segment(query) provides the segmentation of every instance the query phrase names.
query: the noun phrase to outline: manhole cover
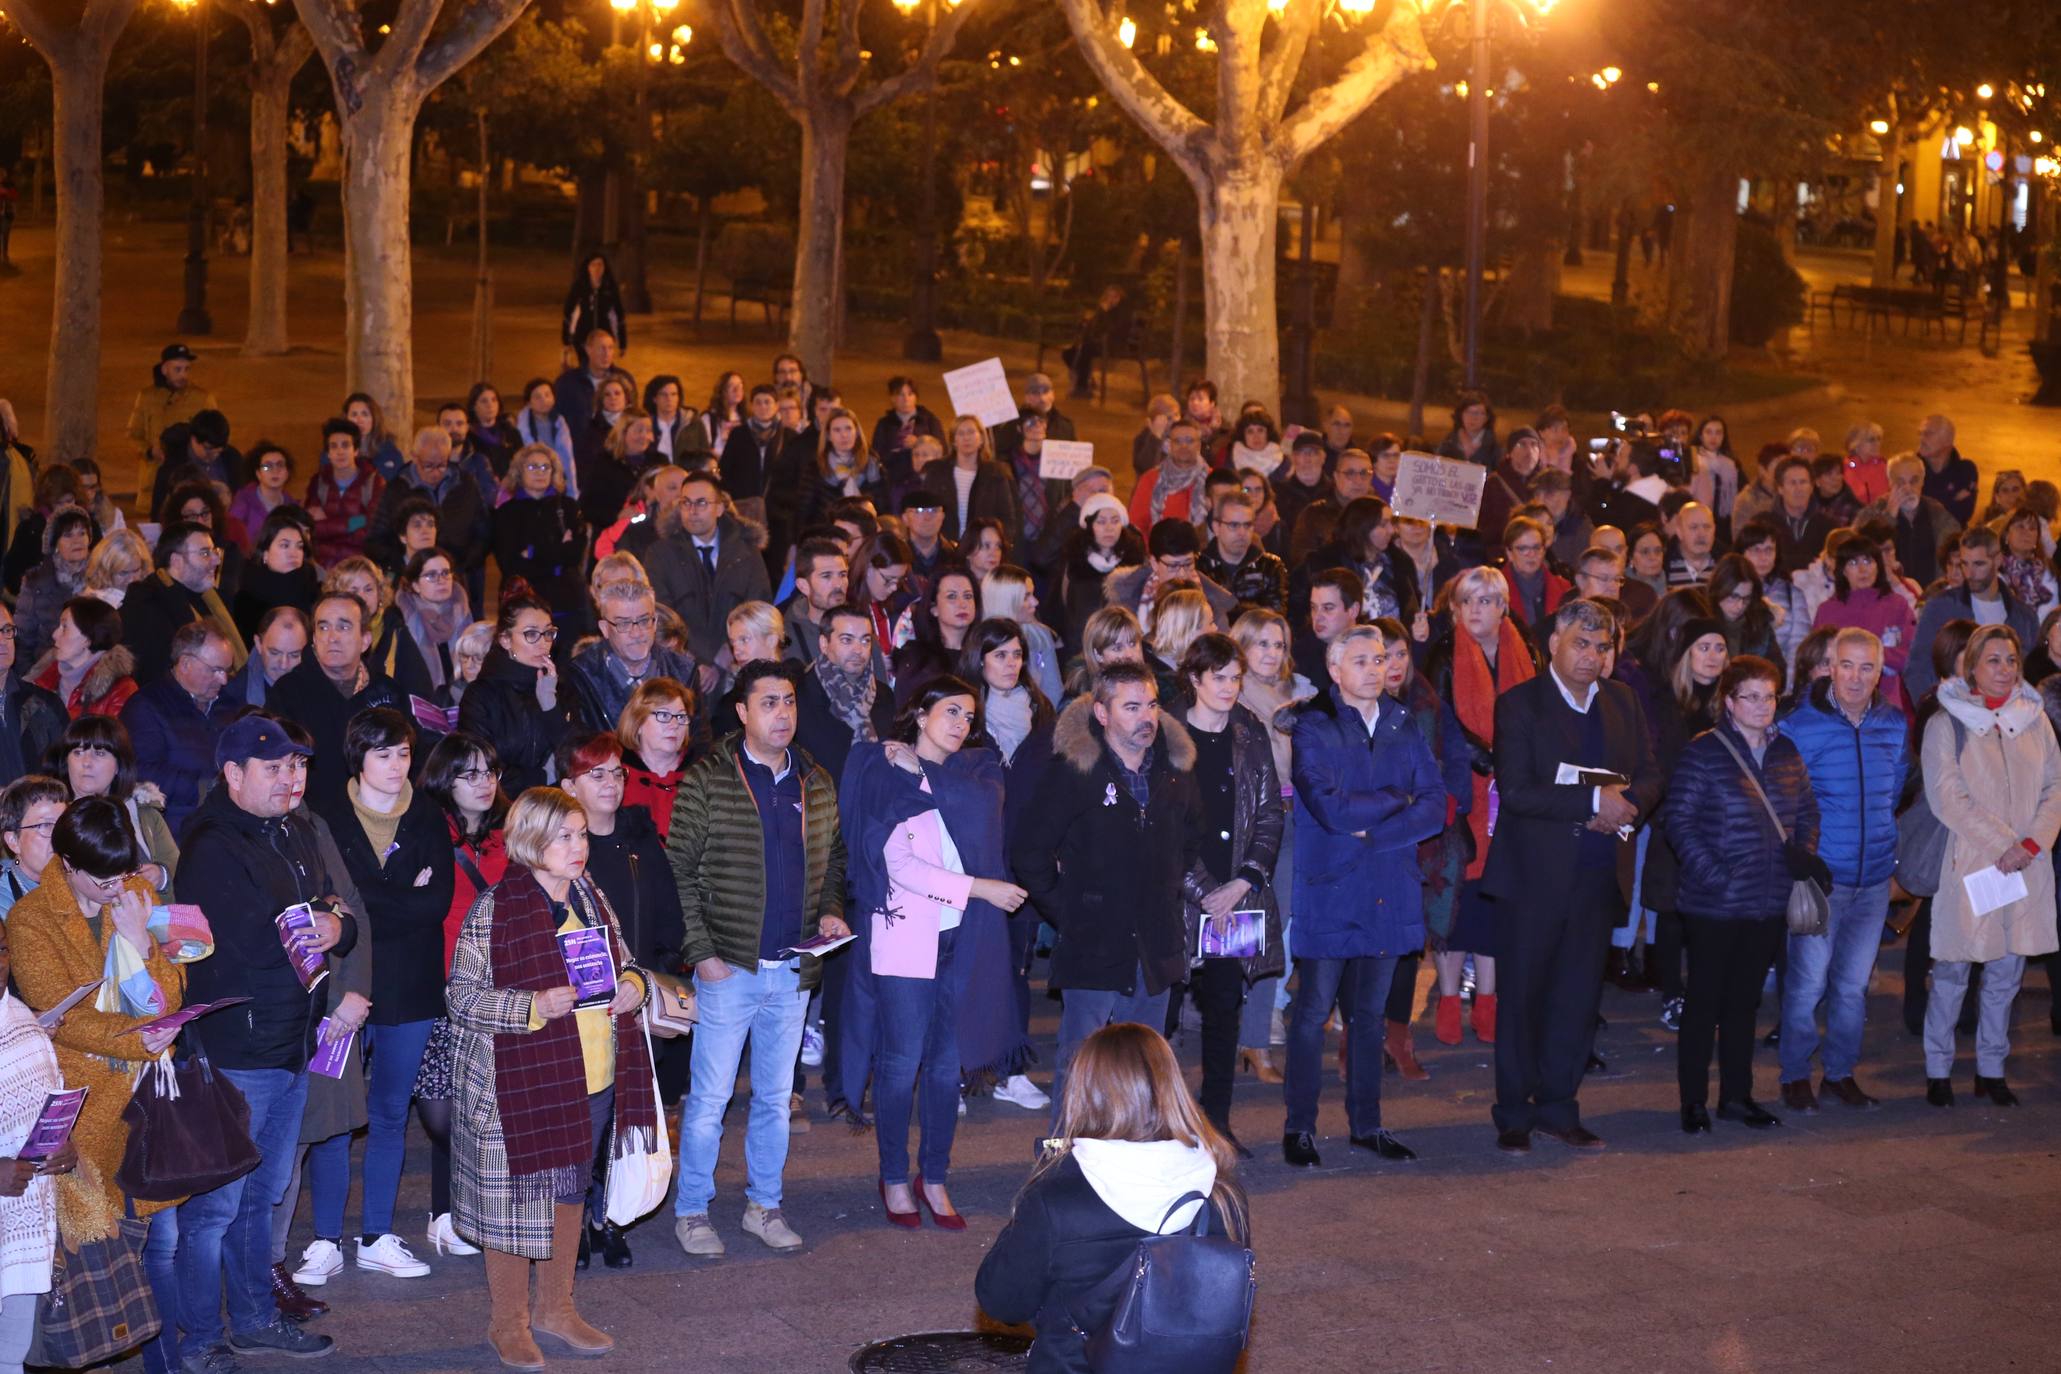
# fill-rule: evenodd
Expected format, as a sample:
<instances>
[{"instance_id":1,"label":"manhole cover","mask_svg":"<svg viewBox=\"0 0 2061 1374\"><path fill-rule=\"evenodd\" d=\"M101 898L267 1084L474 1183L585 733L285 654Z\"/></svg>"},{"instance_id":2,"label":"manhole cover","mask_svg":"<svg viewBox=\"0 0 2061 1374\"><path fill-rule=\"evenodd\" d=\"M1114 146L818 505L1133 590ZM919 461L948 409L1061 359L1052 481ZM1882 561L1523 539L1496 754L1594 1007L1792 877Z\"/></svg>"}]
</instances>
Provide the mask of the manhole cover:
<instances>
[{"instance_id":1,"label":"manhole cover","mask_svg":"<svg viewBox=\"0 0 2061 1374\"><path fill-rule=\"evenodd\" d=\"M849 1368L855 1374L984 1374L988 1371L1019 1371L1026 1368L1032 1342L1026 1338L1007 1334L957 1331L910 1334L874 1343L857 1351L850 1359Z\"/></svg>"}]
</instances>

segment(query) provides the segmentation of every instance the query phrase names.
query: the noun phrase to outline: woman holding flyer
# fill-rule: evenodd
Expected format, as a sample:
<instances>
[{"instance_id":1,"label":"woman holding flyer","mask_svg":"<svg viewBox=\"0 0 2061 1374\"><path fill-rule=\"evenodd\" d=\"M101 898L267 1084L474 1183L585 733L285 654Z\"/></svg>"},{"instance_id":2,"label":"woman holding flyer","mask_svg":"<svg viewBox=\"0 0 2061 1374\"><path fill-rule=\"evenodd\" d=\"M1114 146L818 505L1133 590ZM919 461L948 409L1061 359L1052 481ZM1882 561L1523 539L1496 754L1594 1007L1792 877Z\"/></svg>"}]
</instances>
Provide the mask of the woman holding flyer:
<instances>
[{"instance_id":1,"label":"woman holding flyer","mask_svg":"<svg viewBox=\"0 0 2061 1374\"><path fill-rule=\"evenodd\" d=\"M50 1176L73 1171L78 1159L75 1145L69 1139L56 1151L34 1158L26 1147L37 1131L46 1103L64 1084L48 1035L21 1001L4 990L9 972L9 951L0 935L0 1238L0 1348L0 1374L22 1374L24 1359L33 1340L41 1295L49 1290L57 1232L55 1204Z\"/></svg>"},{"instance_id":2,"label":"woman holding flyer","mask_svg":"<svg viewBox=\"0 0 2061 1374\"><path fill-rule=\"evenodd\" d=\"M597 1151L606 1140L611 1160L636 1145L649 1150L661 1123L651 1063L638 1016L647 988L630 960L609 902L586 880L587 824L579 802L559 787L526 790L510 810L505 828L509 872L472 905L457 947L446 996L452 1030L456 1107L453 1140L453 1211L457 1232L484 1247L491 1308L488 1341L505 1366L541 1370L544 1362L532 1332L549 1336L577 1355L600 1355L614 1348L614 1340L582 1319L573 1303L574 1270ZM586 945L591 931L611 964L614 993L581 1008ZM535 1303L530 1298L531 1261L537 1265Z\"/></svg>"},{"instance_id":3,"label":"woman holding flyer","mask_svg":"<svg viewBox=\"0 0 2061 1374\"><path fill-rule=\"evenodd\" d=\"M21 999L37 1012L53 1009L79 988L99 982L98 989L69 1008L51 1034L64 1084L89 1089L72 1137L80 1156L82 1180L98 1192L111 1222L129 1203L114 1180L129 1143L123 1116L136 1070L175 1041L179 1029L144 1030L148 1024L182 1009L184 976L147 929L153 895L146 881L133 875L144 860L121 806L105 797L87 797L68 807L51 832L53 857L38 886L23 896L9 914L5 934ZM143 1349L144 1368L152 1374L178 1370L178 1292L173 1269L178 1233L175 1206L137 1200L135 1214L151 1220L142 1263L165 1326Z\"/></svg>"},{"instance_id":4,"label":"woman holding flyer","mask_svg":"<svg viewBox=\"0 0 2061 1374\"><path fill-rule=\"evenodd\" d=\"M1286 822L1281 785L1266 727L1240 700L1245 668L1240 644L1228 635L1210 632L1193 640L1178 667L1191 702L1184 716L1188 732L1196 747L1195 778L1203 809L1201 860L1209 880L1187 883L1185 915L1198 965L1188 985L1201 1017L1201 1109L1208 1120L1243 1158L1251 1155L1231 1131L1229 1115L1238 1056L1243 1004L1254 981L1280 976L1285 969L1280 916L1271 883Z\"/></svg>"},{"instance_id":5,"label":"woman holding flyer","mask_svg":"<svg viewBox=\"0 0 2061 1374\"><path fill-rule=\"evenodd\" d=\"M839 805L855 909L872 913L860 930L878 1001L874 1075L881 1199L891 1225L920 1228L919 1200L942 1230L966 1229L945 1188L958 1115L962 1065L1006 1074L1019 1065L1025 1046L979 1048L961 1043L959 1002L971 997L1009 1014L998 1023L1015 1040L1014 998L1007 981L1007 936L1001 914L1015 912L1028 894L1006 878L977 875L1007 873L1003 842L1003 776L999 758L980 731L976 690L956 676L934 678L903 711L892 741L855 745L847 763ZM920 1095L923 1130L919 1168L912 1182L909 1169L908 1129ZM990 984L976 974L991 966L997 975ZM983 948L1000 958L981 959Z\"/></svg>"}]
</instances>

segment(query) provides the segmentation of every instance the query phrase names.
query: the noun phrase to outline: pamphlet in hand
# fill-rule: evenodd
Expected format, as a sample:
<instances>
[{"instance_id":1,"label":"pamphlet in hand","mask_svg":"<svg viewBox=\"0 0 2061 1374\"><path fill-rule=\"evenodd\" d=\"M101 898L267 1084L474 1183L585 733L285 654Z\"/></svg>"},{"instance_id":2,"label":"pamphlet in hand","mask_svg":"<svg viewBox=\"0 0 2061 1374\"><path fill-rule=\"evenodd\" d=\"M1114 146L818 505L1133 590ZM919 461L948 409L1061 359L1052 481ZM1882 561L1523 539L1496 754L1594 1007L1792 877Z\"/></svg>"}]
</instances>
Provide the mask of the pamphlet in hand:
<instances>
[{"instance_id":1,"label":"pamphlet in hand","mask_svg":"<svg viewBox=\"0 0 2061 1374\"><path fill-rule=\"evenodd\" d=\"M2002 907L2025 899L2030 891L2022 872L2005 873L1994 864L1964 877L1963 881L1971 916L1979 918Z\"/></svg>"},{"instance_id":2,"label":"pamphlet in hand","mask_svg":"<svg viewBox=\"0 0 2061 1374\"><path fill-rule=\"evenodd\" d=\"M820 935L816 937L779 950L777 955L782 958L804 955L820 958L855 939L855 935L849 933L842 936Z\"/></svg>"},{"instance_id":3,"label":"pamphlet in hand","mask_svg":"<svg viewBox=\"0 0 2061 1374\"><path fill-rule=\"evenodd\" d=\"M77 988L63 999L37 1017L37 1024L46 1030L55 1029L62 1021L65 1015L84 998L94 993L103 983L105 979L96 979Z\"/></svg>"},{"instance_id":4,"label":"pamphlet in hand","mask_svg":"<svg viewBox=\"0 0 2061 1374\"><path fill-rule=\"evenodd\" d=\"M78 1087L49 1094L27 1138L17 1152L17 1157L23 1159L45 1159L60 1153L68 1142L88 1091L87 1087Z\"/></svg>"},{"instance_id":5,"label":"pamphlet in hand","mask_svg":"<svg viewBox=\"0 0 2061 1374\"><path fill-rule=\"evenodd\" d=\"M1562 761L1558 766L1554 780L1556 785L1575 785L1591 787L1612 786L1629 787L1629 778L1610 770L1578 765ZM1620 839L1629 839L1634 827L1627 825L1618 828L1617 833Z\"/></svg>"},{"instance_id":6,"label":"pamphlet in hand","mask_svg":"<svg viewBox=\"0 0 2061 1374\"><path fill-rule=\"evenodd\" d=\"M341 1077L347 1064L357 1031L352 1029L339 1039L333 1040L329 1037L335 1018L325 1015L318 1028L316 1049L308 1061L309 1072L334 1079Z\"/></svg>"},{"instance_id":7,"label":"pamphlet in hand","mask_svg":"<svg viewBox=\"0 0 2061 1374\"><path fill-rule=\"evenodd\" d=\"M584 927L557 933L570 982L576 994L576 1007L605 1006L613 1000L618 982L608 931L605 927Z\"/></svg>"},{"instance_id":8,"label":"pamphlet in hand","mask_svg":"<svg viewBox=\"0 0 2061 1374\"><path fill-rule=\"evenodd\" d=\"M445 707L418 695L410 694L408 699L411 713L416 723L424 730L433 734L449 734L456 730L459 711L457 706Z\"/></svg>"},{"instance_id":9,"label":"pamphlet in hand","mask_svg":"<svg viewBox=\"0 0 2061 1374\"><path fill-rule=\"evenodd\" d=\"M1205 915L1199 923L1198 955L1203 958L1253 958L1264 954L1266 946L1266 921L1264 911L1259 909L1243 909L1230 912L1220 922Z\"/></svg>"},{"instance_id":10,"label":"pamphlet in hand","mask_svg":"<svg viewBox=\"0 0 2061 1374\"><path fill-rule=\"evenodd\" d=\"M236 996L192 1005L147 1022L135 1029L145 1034L162 1030L179 1028L191 1021L221 1008L251 1001L249 997Z\"/></svg>"},{"instance_id":11,"label":"pamphlet in hand","mask_svg":"<svg viewBox=\"0 0 2061 1374\"><path fill-rule=\"evenodd\" d=\"M288 953L289 959L304 989L313 989L327 974L324 955L311 946L317 935L315 912L310 904L300 903L285 909L275 919L282 943Z\"/></svg>"}]
</instances>

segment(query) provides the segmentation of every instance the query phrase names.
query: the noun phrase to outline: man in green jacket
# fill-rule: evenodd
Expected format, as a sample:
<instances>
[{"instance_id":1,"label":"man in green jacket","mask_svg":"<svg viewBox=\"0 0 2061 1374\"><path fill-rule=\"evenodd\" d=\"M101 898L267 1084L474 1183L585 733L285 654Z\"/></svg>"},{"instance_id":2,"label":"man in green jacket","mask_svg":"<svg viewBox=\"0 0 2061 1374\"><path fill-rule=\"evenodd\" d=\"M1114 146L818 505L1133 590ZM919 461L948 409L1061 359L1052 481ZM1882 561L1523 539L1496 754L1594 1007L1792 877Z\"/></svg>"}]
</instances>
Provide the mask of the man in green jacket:
<instances>
[{"instance_id":1,"label":"man in green jacket","mask_svg":"<svg viewBox=\"0 0 2061 1374\"><path fill-rule=\"evenodd\" d=\"M720 1257L725 1246L708 1219L723 1123L747 1037L752 1047L752 1096L745 1149L748 1179L743 1229L776 1250L796 1249L804 1243L780 1215L782 1176L789 1143L789 1102L809 994L820 977L819 959L790 952L803 940L849 935L843 916L846 856L839 826L835 780L792 743L797 719L798 663L760 660L741 669L734 691L743 734L726 738L681 778L667 847L684 917L683 958L693 966L698 1016L691 1057L692 1087L681 1118L675 1236L689 1256Z\"/></svg>"}]
</instances>

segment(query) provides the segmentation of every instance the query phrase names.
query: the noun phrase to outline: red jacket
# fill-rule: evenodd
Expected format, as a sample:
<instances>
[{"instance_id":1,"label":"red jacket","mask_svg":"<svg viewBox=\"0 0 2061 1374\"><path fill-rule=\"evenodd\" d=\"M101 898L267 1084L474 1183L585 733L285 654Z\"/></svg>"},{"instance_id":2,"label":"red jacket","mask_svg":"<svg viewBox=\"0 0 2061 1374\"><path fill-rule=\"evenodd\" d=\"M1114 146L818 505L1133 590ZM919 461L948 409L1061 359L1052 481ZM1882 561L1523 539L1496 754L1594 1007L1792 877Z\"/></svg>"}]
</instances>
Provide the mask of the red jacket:
<instances>
[{"instance_id":1,"label":"red jacket","mask_svg":"<svg viewBox=\"0 0 2061 1374\"><path fill-rule=\"evenodd\" d=\"M117 645L102 654L72 691L65 704L72 720L87 714L118 718L125 704L140 688L132 675L134 662L128 647ZM54 693L59 693L59 670L53 650L47 652L29 681Z\"/></svg>"},{"instance_id":2,"label":"red jacket","mask_svg":"<svg viewBox=\"0 0 2061 1374\"><path fill-rule=\"evenodd\" d=\"M1887 497L1889 489L1885 460L1881 457L1863 458L1849 454L1844 459L1845 480L1849 489L1864 506Z\"/></svg>"},{"instance_id":3,"label":"red jacket","mask_svg":"<svg viewBox=\"0 0 2061 1374\"><path fill-rule=\"evenodd\" d=\"M379 507L384 485L368 457L361 456L357 465L357 476L347 489L340 489L330 465L325 461L310 482L304 504L323 513L315 522L316 560L325 568L332 568L344 558L363 554L371 516Z\"/></svg>"},{"instance_id":4,"label":"red jacket","mask_svg":"<svg viewBox=\"0 0 2061 1374\"><path fill-rule=\"evenodd\" d=\"M646 768L629 756L624 756L625 784L622 806L643 805L655 823L661 845L667 842L675 798L684 768L661 774Z\"/></svg>"},{"instance_id":5,"label":"red jacket","mask_svg":"<svg viewBox=\"0 0 2061 1374\"><path fill-rule=\"evenodd\" d=\"M478 894L502 880L509 863L502 830L497 826L476 844L462 841L455 822L447 818L451 843L456 860L452 903L444 921L444 944L447 971L465 920Z\"/></svg>"}]
</instances>

